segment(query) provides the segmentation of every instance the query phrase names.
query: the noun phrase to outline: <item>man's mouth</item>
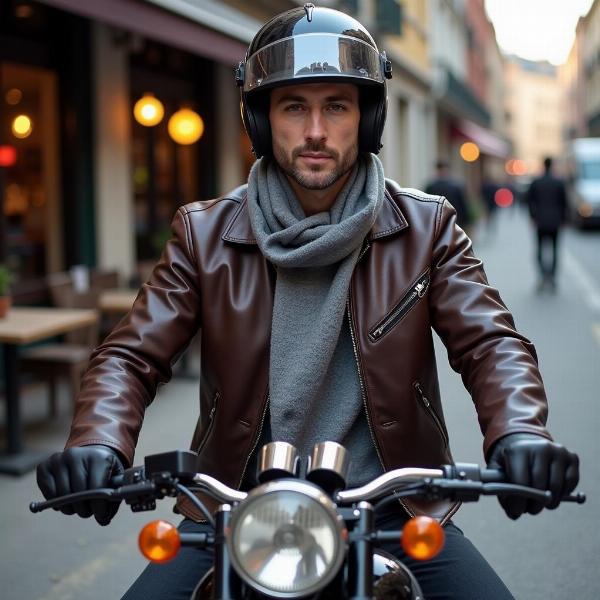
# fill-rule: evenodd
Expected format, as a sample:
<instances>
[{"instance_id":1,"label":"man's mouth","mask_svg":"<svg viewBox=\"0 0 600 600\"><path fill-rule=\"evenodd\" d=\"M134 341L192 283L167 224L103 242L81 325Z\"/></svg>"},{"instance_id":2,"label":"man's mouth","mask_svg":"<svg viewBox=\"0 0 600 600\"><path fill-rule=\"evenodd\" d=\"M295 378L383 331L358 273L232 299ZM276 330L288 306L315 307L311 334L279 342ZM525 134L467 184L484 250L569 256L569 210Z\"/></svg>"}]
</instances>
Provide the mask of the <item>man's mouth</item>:
<instances>
[{"instance_id":1,"label":"man's mouth","mask_svg":"<svg viewBox=\"0 0 600 600\"><path fill-rule=\"evenodd\" d=\"M306 161L311 162L323 162L332 158L331 155L325 153L319 152L302 152L299 156Z\"/></svg>"}]
</instances>

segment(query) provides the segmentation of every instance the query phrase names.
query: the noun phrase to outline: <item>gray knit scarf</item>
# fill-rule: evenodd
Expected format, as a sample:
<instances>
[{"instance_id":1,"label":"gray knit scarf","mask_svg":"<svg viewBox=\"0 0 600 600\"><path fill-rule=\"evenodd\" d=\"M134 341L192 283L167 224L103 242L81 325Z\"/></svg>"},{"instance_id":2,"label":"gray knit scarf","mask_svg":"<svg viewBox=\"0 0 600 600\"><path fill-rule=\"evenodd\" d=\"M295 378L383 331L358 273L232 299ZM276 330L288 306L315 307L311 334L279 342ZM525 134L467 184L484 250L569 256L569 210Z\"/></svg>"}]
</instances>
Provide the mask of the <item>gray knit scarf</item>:
<instances>
[{"instance_id":1,"label":"gray knit scarf","mask_svg":"<svg viewBox=\"0 0 600 600\"><path fill-rule=\"evenodd\" d=\"M269 383L272 439L291 442L303 453L310 451L312 420L320 400L323 383L337 374L329 373L344 317L350 281L363 242L374 223L384 197L384 177L382 165L375 155L367 154L358 162L330 210L307 217L284 175L274 162L264 158L254 162L248 181L248 205L253 231L262 254L277 268L277 273L272 322ZM346 426L346 433L353 424L349 422Z\"/></svg>"}]
</instances>

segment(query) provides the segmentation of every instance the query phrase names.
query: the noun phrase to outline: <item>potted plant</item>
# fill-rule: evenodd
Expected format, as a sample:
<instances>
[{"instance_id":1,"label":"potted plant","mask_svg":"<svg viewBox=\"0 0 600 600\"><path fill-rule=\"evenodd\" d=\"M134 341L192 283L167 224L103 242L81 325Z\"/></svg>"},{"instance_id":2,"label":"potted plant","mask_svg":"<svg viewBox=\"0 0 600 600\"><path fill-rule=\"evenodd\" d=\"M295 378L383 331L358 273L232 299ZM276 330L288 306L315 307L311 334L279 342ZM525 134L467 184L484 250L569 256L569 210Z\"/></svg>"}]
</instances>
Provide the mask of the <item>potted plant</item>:
<instances>
[{"instance_id":1,"label":"potted plant","mask_svg":"<svg viewBox=\"0 0 600 600\"><path fill-rule=\"evenodd\" d=\"M5 266L0 264L0 318L5 317L11 305L11 298L9 294L9 289L13 279L13 273Z\"/></svg>"}]
</instances>

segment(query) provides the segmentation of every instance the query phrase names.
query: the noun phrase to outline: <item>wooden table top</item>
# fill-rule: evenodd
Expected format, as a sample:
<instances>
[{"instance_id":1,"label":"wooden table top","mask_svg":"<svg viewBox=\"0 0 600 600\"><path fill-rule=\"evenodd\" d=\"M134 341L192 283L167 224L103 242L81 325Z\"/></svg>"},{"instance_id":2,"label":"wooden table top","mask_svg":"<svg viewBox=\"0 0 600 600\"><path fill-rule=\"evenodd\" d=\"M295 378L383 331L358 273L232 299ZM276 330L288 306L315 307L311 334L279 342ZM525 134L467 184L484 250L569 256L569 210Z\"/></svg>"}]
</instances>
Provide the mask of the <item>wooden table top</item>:
<instances>
[{"instance_id":1,"label":"wooden table top","mask_svg":"<svg viewBox=\"0 0 600 600\"><path fill-rule=\"evenodd\" d=\"M130 310L138 294L138 290L126 289L109 289L100 294L98 305L100 309L105 312L114 312L125 313Z\"/></svg>"},{"instance_id":2,"label":"wooden table top","mask_svg":"<svg viewBox=\"0 0 600 600\"><path fill-rule=\"evenodd\" d=\"M62 334L72 330L91 325L98 321L99 317L98 311L91 309L73 309L42 307L11 307L5 318L0 319L0 342L12 344L24 344L34 342L49 337Z\"/></svg>"}]
</instances>

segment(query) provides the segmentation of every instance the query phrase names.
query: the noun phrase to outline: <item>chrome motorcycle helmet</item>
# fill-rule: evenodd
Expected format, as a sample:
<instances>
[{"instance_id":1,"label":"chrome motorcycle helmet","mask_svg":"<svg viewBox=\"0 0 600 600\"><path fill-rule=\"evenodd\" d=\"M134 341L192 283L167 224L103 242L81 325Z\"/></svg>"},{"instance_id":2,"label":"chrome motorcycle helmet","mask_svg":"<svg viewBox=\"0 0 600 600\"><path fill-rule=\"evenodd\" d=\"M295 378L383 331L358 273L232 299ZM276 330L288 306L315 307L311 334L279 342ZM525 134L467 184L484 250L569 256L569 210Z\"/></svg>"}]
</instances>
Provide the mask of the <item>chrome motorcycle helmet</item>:
<instances>
[{"instance_id":1,"label":"chrome motorcycle helmet","mask_svg":"<svg viewBox=\"0 0 600 600\"><path fill-rule=\"evenodd\" d=\"M347 14L328 8L316 7L310 3L277 15L266 23L253 38L245 57L236 70L236 81L241 90L241 114L245 128L257 157L273 155L269 115L269 90L276 87L300 83L328 82L353 83L359 87L361 117L359 127L359 151L378 153L381 147L381 139L386 118L387 100L386 80L392 77L392 67L384 52L380 53L372 37L362 24Z\"/></svg>"}]
</instances>

